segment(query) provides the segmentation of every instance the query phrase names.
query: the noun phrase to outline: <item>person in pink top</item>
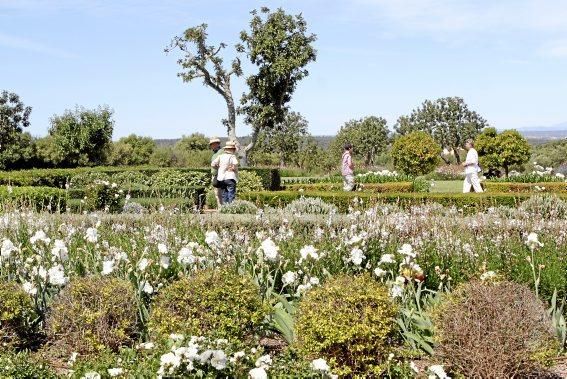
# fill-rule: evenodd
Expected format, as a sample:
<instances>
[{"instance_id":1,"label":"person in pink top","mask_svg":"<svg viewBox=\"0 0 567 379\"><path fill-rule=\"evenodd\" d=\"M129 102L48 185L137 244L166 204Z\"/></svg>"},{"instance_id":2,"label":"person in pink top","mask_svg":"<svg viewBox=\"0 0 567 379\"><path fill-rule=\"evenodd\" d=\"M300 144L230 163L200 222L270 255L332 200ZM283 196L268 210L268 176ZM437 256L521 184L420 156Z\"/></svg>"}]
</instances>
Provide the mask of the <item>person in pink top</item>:
<instances>
[{"instance_id":1,"label":"person in pink top","mask_svg":"<svg viewBox=\"0 0 567 379\"><path fill-rule=\"evenodd\" d=\"M354 178L354 166L352 158L352 148L353 150L352 144L346 143L344 146L344 151L342 157L342 171L341 171L343 178L343 187L344 191L353 191L355 183Z\"/></svg>"}]
</instances>

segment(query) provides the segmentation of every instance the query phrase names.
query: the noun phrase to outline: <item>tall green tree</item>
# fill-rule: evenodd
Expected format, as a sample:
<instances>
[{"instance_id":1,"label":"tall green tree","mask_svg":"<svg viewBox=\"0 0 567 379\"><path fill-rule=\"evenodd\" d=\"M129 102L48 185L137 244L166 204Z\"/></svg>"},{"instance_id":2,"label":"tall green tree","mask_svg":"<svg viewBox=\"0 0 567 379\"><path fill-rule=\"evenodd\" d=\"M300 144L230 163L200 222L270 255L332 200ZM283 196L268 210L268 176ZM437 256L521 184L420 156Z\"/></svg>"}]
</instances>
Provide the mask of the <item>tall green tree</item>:
<instances>
[{"instance_id":1,"label":"tall green tree","mask_svg":"<svg viewBox=\"0 0 567 379\"><path fill-rule=\"evenodd\" d=\"M482 129L488 126L487 121L480 116L477 112L470 110L462 98L458 97L447 97L438 99L434 101L427 100L422 104L420 108L413 110L409 116L403 116L399 118L395 129L398 134L402 135L407 134L413 131L424 131L430 135L443 147L453 151L458 164L460 161L459 150L467 139L476 137ZM449 163L444 157L445 163Z\"/></svg>"},{"instance_id":2,"label":"tall green tree","mask_svg":"<svg viewBox=\"0 0 567 379\"><path fill-rule=\"evenodd\" d=\"M224 42L217 45L208 45L207 24L201 24L201 25L189 28L180 36L174 37L170 44L164 51L169 52L176 50L181 51L182 57L177 61L183 70L177 74L185 82L191 82L197 79L202 79L204 85L210 88L220 95L224 99L227 109L227 118L222 120L223 124L227 127L227 132L229 139L237 141L236 130L236 108L231 86L231 79L242 75L241 61L238 57L234 58L229 66L225 66L221 53L227 46Z\"/></svg>"},{"instance_id":3,"label":"tall green tree","mask_svg":"<svg viewBox=\"0 0 567 379\"><path fill-rule=\"evenodd\" d=\"M404 173L416 176L426 174L434 170L440 161L440 156L441 147L430 135L422 131L414 131L397 138L394 142L390 153L395 167Z\"/></svg>"},{"instance_id":4,"label":"tall green tree","mask_svg":"<svg viewBox=\"0 0 567 379\"><path fill-rule=\"evenodd\" d=\"M209 148L208 140L203 134L199 133L194 133L186 137L184 134L180 140L176 142L174 149L179 151L202 150L208 150Z\"/></svg>"},{"instance_id":5,"label":"tall green tree","mask_svg":"<svg viewBox=\"0 0 567 379\"><path fill-rule=\"evenodd\" d=\"M15 133L11 142L0 149L0 169L7 170L32 168L36 163L36 148L35 141L29 133L19 132L21 133Z\"/></svg>"},{"instance_id":6,"label":"tall green tree","mask_svg":"<svg viewBox=\"0 0 567 379\"><path fill-rule=\"evenodd\" d=\"M475 139L475 147L479 154L479 158L481 166L489 171L502 167L504 170L506 177L508 177L511 166L524 164L529 161L531 153L531 148L527 140L516 130L506 130L498 134L494 128L487 128Z\"/></svg>"},{"instance_id":7,"label":"tall green tree","mask_svg":"<svg viewBox=\"0 0 567 379\"><path fill-rule=\"evenodd\" d=\"M237 46L238 51L246 54L252 64L256 66L258 71L254 74L247 77L249 91L243 95L239 112L245 116L245 122L252 126L252 136L250 144L245 148L246 153L252 150L256 144L259 133L273 129L282 124L289 109L289 103L299 82L308 75L307 65L316 59L316 51L313 46L316 36L307 32L307 24L302 15L289 15L281 8L273 12L268 8L264 7L259 10L252 11L252 18L249 31L242 31L240 37L242 43Z\"/></svg>"},{"instance_id":8,"label":"tall green tree","mask_svg":"<svg viewBox=\"0 0 567 379\"><path fill-rule=\"evenodd\" d=\"M386 151L389 141L389 130L387 126L387 122L383 117L369 116L356 120L350 120L344 124L331 144L331 150L335 156L339 156L342 152L344 144L348 142L352 144L355 157L363 160L366 166L374 164L377 156Z\"/></svg>"},{"instance_id":9,"label":"tall green tree","mask_svg":"<svg viewBox=\"0 0 567 379\"><path fill-rule=\"evenodd\" d=\"M132 134L128 136L120 138L118 141L112 144L111 153L109 159L109 164L114 165L144 165L149 163L152 154L156 147L156 142L150 137L143 137Z\"/></svg>"},{"instance_id":10,"label":"tall green tree","mask_svg":"<svg viewBox=\"0 0 567 379\"><path fill-rule=\"evenodd\" d=\"M7 144L13 142L17 134L22 132L22 128L30 125L29 119L32 109L31 107L25 105L17 94L9 92L4 90L5 91L0 92L0 149L7 148Z\"/></svg>"},{"instance_id":11,"label":"tall green tree","mask_svg":"<svg viewBox=\"0 0 567 379\"><path fill-rule=\"evenodd\" d=\"M69 167L102 165L106 162L107 156L110 152L111 140L114 126L114 122L112 118L113 112L109 107L102 107L92 110L78 107L73 111L69 110L65 111L63 115L51 117L51 126L49 130L49 134L53 139L60 161L58 165Z\"/></svg>"},{"instance_id":12,"label":"tall green tree","mask_svg":"<svg viewBox=\"0 0 567 379\"><path fill-rule=\"evenodd\" d=\"M291 163L297 160L297 156L300 152L304 144L304 140L309 136L308 127L308 122L300 113L290 112L285 117L283 122L275 127L260 132L257 141L258 149L264 152L277 154L279 158L279 163L281 167Z\"/></svg>"}]
</instances>

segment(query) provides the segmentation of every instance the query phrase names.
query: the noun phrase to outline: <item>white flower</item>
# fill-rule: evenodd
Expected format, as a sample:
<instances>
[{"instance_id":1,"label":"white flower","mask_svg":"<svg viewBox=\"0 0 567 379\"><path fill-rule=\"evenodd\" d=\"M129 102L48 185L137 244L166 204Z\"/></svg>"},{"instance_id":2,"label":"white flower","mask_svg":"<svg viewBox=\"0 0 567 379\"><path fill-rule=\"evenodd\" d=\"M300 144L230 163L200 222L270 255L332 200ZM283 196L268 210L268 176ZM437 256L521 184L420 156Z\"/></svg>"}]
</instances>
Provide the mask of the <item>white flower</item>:
<instances>
[{"instance_id":1,"label":"white flower","mask_svg":"<svg viewBox=\"0 0 567 379\"><path fill-rule=\"evenodd\" d=\"M318 285L319 285L320 282L318 278L316 277L311 277L309 280L309 284L313 286Z\"/></svg>"},{"instance_id":2,"label":"white flower","mask_svg":"<svg viewBox=\"0 0 567 379\"><path fill-rule=\"evenodd\" d=\"M561 173L556 173L555 176L561 179L564 179L565 177L565 175Z\"/></svg>"},{"instance_id":3,"label":"white flower","mask_svg":"<svg viewBox=\"0 0 567 379\"><path fill-rule=\"evenodd\" d=\"M266 368L270 366L272 364L272 360L270 356L270 355L267 354L260 357L256 360L255 365L257 367L262 367Z\"/></svg>"},{"instance_id":4,"label":"white flower","mask_svg":"<svg viewBox=\"0 0 567 379\"><path fill-rule=\"evenodd\" d=\"M394 257L392 254L383 254L379 262L379 264L386 263L386 264L393 263L395 262Z\"/></svg>"},{"instance_id":5,"label":"white flower","mask_svg":"<svg viewBox=\"0 0 567 379\"><path fill-rule=\"evenodd\" d=\"M181 264L186 265L193 264L195 261L195 257L192 252L192 250L186 247L184 247L179 251L177 261Z\"/></svg>"},{"instance_id":6,"label":"white flower","mask_svg":"<svg viewBox=\"0 0 567 379\"><path fill-rule=\"evenodd\" d=\"M297 279L297 277L296 273L291 271L287 271L282 277L283 284L286 285L290 285L294 283Z\"/></svg>"},{"instance_id":7,"label":"white flower","mask_svg":"<svg viewBox=\"0 0 567 379\"><path fill-rule=\"evenodd\" d=\"M539 246L539 247L543 247L545 245L538 240L538 235L535 233L533 232L528 235L526 243L529 247L533 249Z\"/></svg>"},{"instance_id":8,"label":"white flower","mask_svg":"<svg viewBox=\"0 0 567 379\"><path fill-rule=\"evenodd\" d=\"M317 252L318 251L315 247L311 245L308 245L304 247L300 250L301 261L305 260L309 257L313 258L314 260L318 260L319 256Z\"/></svg>"},{"instance_id":9,"label":"white flower","mask_svg":"<svg viewBox=\"0 0 567 379\"><path fill-rule=\"evenodd\" d=\"M107 370L109 375L112 377L115 377L120 375L123 374L123 369L121 368L112 368Z\"/></svg>"},{"instance_id":10,"label":"white flower","mask_svg":"<svg viewBox=\"0 0 567 379\"><path fill-rule=\"evenodd\" d=\"M268 376L264 368L263 367L259 367L257 368L251 369L249 372L249 378L252 379L268 379Z\"/></svg>"},{"instance_id":11,"label":"white flower","mask_svg":"<svg viewBox=\"0 0 567 379\"><path fill-rule=\"evenodd\" d=\"M59 265L51 267L48 271L49 281L49 283L53 285L60 286L64 285L67 281L67 279L65 276L64 270L62 266L60 265Z\"/></svg>"},{"instance_id":12,"label":"white flower","mask_svg":"<svg viewBox=\"0 0 567 379\"><path fill-rule=\"evenodd\" d=\"M157 247L158 247L158 252L161 254L167 254L168 250L166 245L162 243L159 243Z\"/></svg>"},{"instance_id":13,"label":"white flower","mask_svg":"<svg viewBox=\"0 0 567 379\"><path fill-rule=\"evenodd\" d=\"M398 284L394 284L390 289L390 295L392 298L401 297L403 293L403 288Z\"/></svg>"},{"instance_id":14,"label":"white flower","mask_svg":"<svg viewBox=\"0 0 567 379\"><path fill-rule=\"evenodd\" d=\"M435 375L430 375L429 378L449 379L451 378L446 374L446 373L442 365L431 365L433 366L429 366L428 370Z\"/></svg>"},{"instance_id":15,"label":"white flower","mask_svg":"<svg viewBox=\"0 0 567 379\"><path fill-rule=\"evenodd\" d=\"M321 358L317 359L316 359L311 362L311 368L316 371L325 372L329 372L330 368L325 360Z\"/></svg>"},{"instance_id":16,"label":"white flower","mask_svg":"<svg viewBox=\"0 0 567 379\"><path fill-rule=\"evenodd\" d=\"M68 250L66 246L65 245L64 241L57 239L54 242L54 246L51 251L51 254L56 257L57 257L62 261L66 261L68 258Z\"/></svg>"},{"instance_id":17,"label":"white flower","mask_svg":"<svg viewBox=\"0 0 567 379\"><path fill-rule=\"evenodd\" d=\"M414 258L416 257L416 255L413 251L413 249L411 245L409 244L403 244L401 248L398 251L399 254L405 255L409 257Z\"/></svg>"},{"instance_id":18,"label":"white flower","mask_svg":"<svg viewBox=\"0 0 567 379\"><path fill-rule=\"evenodd\" d=\"M107 261L103 261L103 264L102 275L108 275L114 271L115 260L107 260Z\"/></svg>"},{"instance_id":19,"label":"white flower","mask_svg":"<svg viewBox=\"0 0 567 379\"><path fill-rule=\"evenodd\" d=\"M4 239L2 245L0 249L0 254L1 258L9 258L12 253L17 251L17 249L10 239Z\"/></svg>"},{"instance_id":20,"label":"white flower","mask_svg":"<svg viewBox=\"0 0 567 379\"><path fill-rule=\"evenodd\" d=\"M271 238L266 238L261 244L260 248L263 252L266 259L270 261L275 261L278 259L278 255L279 249L276 244L275 244Z\"/></svg>"},{"instance_id":21,"label":"white flower","mask_svg":"<svg viewBox=\"0 0 567 379\"><path fill-rule=\"evenodd\" d=\"M24 282L23 285L23 290L30 295L34 296L37 292L37 289L32 283L28 282Z\"/></svg>"},{"instance_id":22,"label":"white flower","mask_svg":"<svg viewBox=\"0 0 567 379\"><path fill-rule=\"evenodd\" d=\"M160 363L162 367L167 367L169 366L175 368L179 367L181 363L181 357L171 352L165 354L160 357Z\"/></svg>"},{"instance_id":23,"label":"white flower","mask_svg":"<svg viewBox=\"0 0 567 379\"><path fill-rule=\"evenodd\" d=\"M489 271L484 273L480 276L480 280L483 281L489 280L495 277L496 277L496 273L493 271Z\"/></svg>"},{"instance_id":24,"label":"white flower","mask_svg":"<svg viewBox=\"0 0 567 379\"><path fill-rule=\"evenodd\" d=\"M51 239L47 237L46 233L42 230L38 230L30 239L30 241L33 245L34 244L39 241L49 244L51 240Z\"/></svg>"},{"instance_id":25,"label":"white flower","mask_svg":"<svg viewBox=\"0 0 567 379\"><path fill-rule=\"evenodd\" d=\"M384 270L378 267L376 269L375 267L374 273L378 278L382 277L386 275L387 271Z\"/></svg>"},{"instance_id":26,"label":"white flower","mask_svg":"<svg viewBox=\"0 0 567 379\"><path fill-rule=\"evenodd\" d=\"M140 284L144 284L142 286L142 291L148 294L152 294L154 291L154 289L149 282L145 281L144 281Z\"/></svg>"},{"instance_id":27,"label":"white flower","mask_svg":"<svg viewBox=\"0 0 567 379\"><path fill-rule=\"evenodd\" d=\"M135 347L139 348L137 349L149 350L153 349L155 346L156 345L152 342L147 342L145 343L141 343Z\"/></svg>"},{"instance_id":28,"label":"white flower","mask_svg":"<svg viewBox=\"0 0 567 379\"><path fill-rule=\"evenodd\" d=\"M82 379L101 379L101 375L97 372L92 371L90 372L85 373Z\"/></svg>"},{"instance_id":29,"label":"white flower","mask_svg":"<svg viewBox=\"0 0 567 379\"><path fill-rule=\"evenodd\" d=\"M218 233L214 231L207 231L205 235L205 240L206 244L210 246L210 247L217 246L220 244L220 239Z\"/></svg>"},{"instance_id":30,"label":"white flower","mask_svg":"<svg viewBox=\"0 0 567 379\"><path fill-rule=\"evenodd\" d=\"M212 356L211 360L210 362L213 367L218 370L222 370L227 367L226 366L227 362L227 357L223 350L214 350Z\"/></svg>"},{"instance_id":31,"label":"white flower","mask_svg":"<svg viewBox=\"0 0 567 379\"><path fill-rule=\"evenodd\" d=\"M362 262L365 258L365 256L362 250L358 248L355 248L351 251L349 260L354 264L357 266L360 266Z\"/></svg>"},{"instance_id":32,"label":"white flower","mask_svg":"<svg viewBox=\"0 0 567 379\"><path fill-rule=\"evenodd\" d=\"M160 266L165 269L169 268L170 264L170 257L165 255L162 255L160 258Z\"/></svg>"},{"instance_id":33,"label":"white flower","mask_svg":"<svg viewBox=\"0 0 567 379\"><path fill-rule=\"evenodd\" d=\"M180 334L170 334L169 339L173 340L171 341L179 342L184 340L184 335Z\"/></svg>"},{"instance_id":34,"label":"white flower","mask_svg":"<svg viewBox=\"0 0 567 379\"><path fill-rule=\"evenodd\" d=\"M411 361L410 363L410 367L415 373L419 373L420 371L419 369L415 363L416 362Z\"/></svg>"},{"instance_id":35,"label":"white flower","mask_svg":"<svg viewBox=\"0 0 567 379\"><path fill-rule=\"evenodd\" d=\"M146 258L144 258L140 260L138 264L138 269L141 271L145 271L149 264L149 260Z\"/></svg>"},{"instance_id":36,"label":"white flower","mask_svg":"<svg viewBox=\"0 0 567 379\"><path fill-rule=\"evenodd\" d=\"M85 237L86 241L92 243L96 243L98 240L98 232L96 228L89 227L86 231L86 233Z\"/></svg>"}]
</instances>

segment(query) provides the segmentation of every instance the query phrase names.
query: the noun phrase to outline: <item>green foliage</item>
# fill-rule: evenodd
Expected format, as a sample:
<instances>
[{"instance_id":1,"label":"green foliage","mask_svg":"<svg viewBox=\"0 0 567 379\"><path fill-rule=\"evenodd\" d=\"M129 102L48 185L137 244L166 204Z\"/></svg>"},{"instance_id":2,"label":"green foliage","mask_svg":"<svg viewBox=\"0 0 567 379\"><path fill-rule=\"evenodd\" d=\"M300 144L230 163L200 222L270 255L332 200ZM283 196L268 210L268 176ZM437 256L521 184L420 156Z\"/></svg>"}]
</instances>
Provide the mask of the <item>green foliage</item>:
<instances>
[{"instance_id":1,"label":"green foliage","mask_svg":"<svg viewBox=\"0 0 567 379\"><path fill-rule=\"evenodd\" d=\"M262 183L262 179L255 172L247 171L239 171L238 192L241 193L260 191L264 188Z\"/></svg>"},{"instance_id":2,"label":"green foliage","mask_svg":"<svg viewBox=\"0 0 567 379\"><path fill-rule=\"evenodd\" d=\"M183 151L196 150L200 151L205 150L209 150L208 140L203 134L199 133L194 133L188 136L183 135L181 139L175 144L174 150Z\"/></svg>"},{"instance_id":3,"label":"green foliage","mask_svg":"<svg viewBox=\"0 0 567 379\"><path fill-rule=\"evenodd\" d=\"M157 147L154 151L150 157L150 165L158 167L173 167L176 163L176 158L172 148L170 147Z\"/></svg>"},{"instance_id":4,"label":"green foliage","mask_svg":"<svg viewBox=\"0 0 567 379\"><path fill-rule=\"evenodd\" d=\"M123 210L124 198L123 191L114 183L110 183L106 181L97 180L85 187L85 209L91 211L103 211L113 213L117 213Z\"/></svg>"},{"instance_id":5,"label":"green foliage","mask_svg":"<svg viewBox=\"0 0 567 379\"><path fill-rule=\"evenodd\" d=\"M150 163L150 158L156 148L156 142L150 137L143 137L132 134L117 141L118 142L112 144L111 153L108 162L109 164L114 166L125 165L145 165Z\"/></svg>"},{"instance_id":6,"label":"green foliage","mask_svg":"<svg viewBox=\"0 0 567 379\"><path fill-rule=\"evenodd\" d=\"M210 166L212 154L211 150L181 150L173 149L174 157L174 167L206 167Z\"/></svg>"},{"instance_id":7,"label":"green foliage","mask_svg":"<svg viewBox=\"0 0 567 379\"><path fill-rule=\"evenodd\" d=\"M251 202L246 200L240 200L236 199L232 203L223 205L220 210L220 213L225 214L255 214L258 212L258 208Z\"/></svg>"},{"instance_id":8,"label":"green foliage","mask_svg":"<svg viewBox=\"0 0 567 379\"><path fill-rule=\"evenodd\" d=\"M337 213L337 207L331 204L327 203L320 198L304 197L291 201L286 207L285 210L293 214L330 214Z\"/></svg>"},{"instance_id":9,"label":"green foliage","mask_svg":"<svg viewBox=\"0 0 567 379\"><path fill-rule=\"evenodd\" d=\"M121 187L127 189L134 187L145 186L151 186L151 178L147 175L140 171L127 170L129 171L122 171L111 174L110 181L117 183Z\"/></svg>"},{"instance_id":10,"label":"green foliage","mask_svg":"<svg viewBox=\"0 0 567 379\"><path fill-rule=\"evenodd\" d=\"M389 354L393 352L398 341L395 320L397 309L390 297L387 288L366 275L358 276L336 276L331 278L324 284L307 292L299 303L296 322L297 347L301 355L309 359L326 358L333 373L343 376L369 375L378 377L383 371Z\"/></svg>"},{"instance_id":11,"label":"green foliage","mask_svg":"<svg viewBox=\"0 0 567 379\"><path fill-rule=\"evenodd\" d=\"M543 195L535 195L526 200L520 205L519 209L528 213L533 217L541 217L545 219L550 219L557 218L562 219L567 218L567 202L565 197L560 198L555 194L545 194Z\"/></svg>"},{"instance_id":12,"label":"green foliage","mask_svg":"<svg viewBox=\"0 0 567 379\"><path fill-rule=\"evenodd\" d=\"M22 127L28 127L30 124L29 118L32 110L32 108L28 106L26 107L17 94L3 90L0 94L0 150L4 150L12 143L16 135L22 132Z\"/></svg>"},{"instance_id":13,"label":"green foliage","mask_svg":"<svg viewBox=\"0 0 567 379\"><path fill-rule=\"evenodd\" d=\"M366 166L377 164L376 160L379 155L385 152L389 141L389 130L387 126L387 121L381 117L370 116L356 120L351 120L347 122L342 126L334 140L332 141L330 150L339 162L343 150L344 144L348 142L353 145L354 158L363 159Z\"/></svg>"},{"instance_id":14,"label":"green foliage","mask_svg":"<svg viewBox=\"0 0 567 379\"><path fill-rule=\"evenodd\" d=\"M61 160L58 164L65 167L88 166L102 165L106 162L107 156L110 151L111 141L114 124L112 119L113 111L107 107L100 107L95 110L90 110L78 107L73 111L67 110L62 116L54 116L51 120L51 125L49 132Z\"/></svg>"},{"instance_id":15,"label":"green foliage","mask_svg":"<svg viewBox=\"0 0 567 379\"><path fill-rule=\"evenodd\" d=\"M36 147L33 139L29 133L15 133L11 142L0 149L0 169L6 170L21 169L29 168L38 163L37 158Z\"/></svg>"},{"instance_id":16,"label":"green foliage","mask_svg":"<svg viewBox=\"0 0 567 379\"><path fill-rule=\"evenodd\" d=\"M166 338L172 333L179 333L187 335L207 336L235 341L252 336L263 321L266 312L257 286L248 276L240 274L229 268L199 271L189 278L183 278L164 288L154 299L149 321L149 330L151 335L159 339Z\"/></svg>"},{"instance_id":17,"label":"green foliage","mask_svg":"<svg viewBox=\"0 0 567 379\"><path fill-rule=\"evenodd\" d=\"M482 129L489 125L477 112L469 110L467 105L462 98L456 97L439 98L434 101L426 100L419 109L413 110L410 116L403 116L399 118L395 129L397 133L404 135L414 131L422 131L432 136L439 145L453 150L458 163L460 163L460 158L458 149L463 146L467 139L476 137Z\"/></svg>"},{"instance_id":18,"label":"green foliage","mask_svg":"<svg viewBox=\"0 0 567 379\"><path fill-rule=\"evenodd\" d=\"M422 181L417 182L405 182L382 183L377 183L357 184L357 189L364 192L383 193L394 193L413 192L416 183L418 184L419 189L423 190L419 192L426 192L420 186ZM291 191L342 191L343 187L343 183L320 183L316 184L298 184L286 185L285 189ZM429 183L425 182L426 186L429 187Z\"/></svg>"},{"instance_id":19,"label":"green foliage","mask_svg":"<svg viewBox=\"0 0 567 379\"><path fill-rule=\"evenodd\" d=\"M399 170L410 175L422 175L430 172L439 164L439 155L441 151L440 147L427 133L420 131L416 131L402 136L396 139L393 144L391 151L391 155L393 160L394 166Z\"/></svg>"},{"instance_id":20,"label":"green foliage","mask_svg":"<svg viewBox=\"0 0 567 379\"><path fill-rule=\"evenodd\" d=\"M567 183L563 182L544 182L530 183L508 182L498 181L494 182L486 181L482 185L488 190L494 192L542 192L563 193L567 192Z\"/></svg>"},{"instance_id":21,"label":"green foliage","mask_svg":"<svg viewBox=\"0 0 567 379\"><path fill-rule=\"evenodd\" d=\"M250 23L250 31L241 31L240 38L243 43L236 48L240 52L245 52L251 63L258 68L257 73L249 76L246 81L250 90L242 96L240 112L245 115L245 122L253 127L253 141L255 141L258 133L262 131L269 131L284 122L288 109L288 105L299 82L309 74L305 67L316 58L316 51L312 45L316 38L315 34L307 34L307 24L301 14L294 16L286 14L281 8L273 12L264 6L260 11L252 11L252 19Z\"/></svg>"},{"instance_id":22,"label":"green foliage","mask_svg":"<svg viewBox=\"0 0 567 379\"><path fill-rule=\"evenodd\" d=\"M47 210L54 211L60 210L65 211L67 202L65 191L60 189L45 187L9 187L0 187L0 204L5 207L8 206L18 208L28 207L43 211Z\"/></svg>"},{"instance_id":23,"label":"green foliage","mask_svg":"<svg viewBox=\"0 0 567 379\"><path fill-rule=\"evenodd\" d=\"M550 320L542 303L529 287L511 282L486 283L473 281L459 287L450 294L434 313L434 322L438 344L436 352L446 365L465 377L483 377L487 378L538 377L544 374L542 363L550 364L559 346L552 332Z\"/></svg>"},{"instance_id":24,"label":"green foliage","mask_svg":"<svg viewBox=\"0 0 567 379\"><path fill-rule=\"evenodd\" d=\"M18 284L13 283L0 283L0 343L2 347L23 348L28 347L34 342L30 340L34 335L34 323L38 317L36 313L34 304L31 297Z\"/></svg>"},{"instance_id":25,"label":"green foliage","mask_svg":"<svg viewBox=\"0 0 567 379\"><path fill-rule=\"evenodd\" d=\"M178 170L160 170L151 177L152 186L160 188L173 187L184 187L205 186L210 183L210 174L204 172L192 171L186 172Z\"/></svg>"},{"instance_id":26,"label":"green foliage","mask_svg":"<svg viewBox=\"0 0 567 379\"><path fill-rule=\"evenodd\" d=\"M478 151L481 165L489 170L495 170L500 167L503 168L507 178L511 166L524 164L530 159L530 147L526 139L520 133L515 130L507 130L497 135L495 128L487 128L477 137L475 145Z\"/></svg>"},{"instance_id":27,"label":"green foliage","mask_svg":"<svg viewBox=\"0 0 567 379\"><path fill-rule=\"evenodd\" d=\"M565 163L567 163L567 139L560 139L562 140L552 141L536 146L532 148L532 161L545 167L551 167L556 168Z\"/></svg>"},{"instance_id":28,"label":"green foliage","mask_svg":"<svg viewBox=\"0 0 567 379\"><path fill-rule=\"evenodd\" d=\"M34 356L28 352L17 352L3 351L0 354L1 377L8 379L55 379L59 378L55 371L50 368L47 362L44 362Z\"/></svg>"},{"instance_id":29,"label":"green foliage","mask_svg":"<svg viewBox=\"0 0 567 379\"><path fill-rule=\"evenodd\" d=\"M98 171L84 171L86 172L81 172L71 177L69 181L69 188L82 188L94 183L97 181L110 181L110 177L107 173Z\"/></svg>"},{"instance_id":30,"label":"green foliage","mask_svg":"<svg viewBox=\"0 0 567 379\"><path fill-rule=\"evenodd\" d=\"M565 182L565 179L549 174L543 174L535 172L527 173L515 175L511 175L507 178L494 178L489 181L496 182L503 182L526 183L544 183L561 182Z\"/></svg>"},{"instance_id":31,"label":"green foliage","mask_svg":"<svg viewBox=\"0 0 567 379\"><path fill-rule=\"evenodd\" d=\"M130 283L124 280L115 278L87 277L74 279L55 299L48 316L46 330L53 346L54 355L62 354L66 359L73 352L86 355L94 354L107 349L117 352L120 347L132 345L138 333L136 297Z\"/></svg>"}]
</instances>

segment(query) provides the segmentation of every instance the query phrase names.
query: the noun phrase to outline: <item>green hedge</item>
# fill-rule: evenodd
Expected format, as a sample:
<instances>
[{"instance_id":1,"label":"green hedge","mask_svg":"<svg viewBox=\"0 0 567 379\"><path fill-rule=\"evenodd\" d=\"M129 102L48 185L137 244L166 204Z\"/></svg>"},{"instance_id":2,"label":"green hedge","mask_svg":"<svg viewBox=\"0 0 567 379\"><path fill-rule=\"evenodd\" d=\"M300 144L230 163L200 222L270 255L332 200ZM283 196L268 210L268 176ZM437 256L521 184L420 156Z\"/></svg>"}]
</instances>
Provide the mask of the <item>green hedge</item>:
<instances>
[{"instance_id":1,"label":"green hedge","mask_svg":"<svg viewBox=\"0 0 567 379\"><path fill-rule=\"evenodd\" d=\"M380 204L396 204L403 207L432 203L438 203L445 206L456 206L466 212L482 211L495 206L516 206L531 196L530 194L516 193L447 194L441 193L386 193L382 194L358 192L338 192L334 193L311 191L300 192L296 191L281 191L276 193L270 192L255 192L239 195L241 199L249 200L260 206L282 207L301 197L317 197L338 207L339 211L345 212L355 204L355 199L362 202L362 207L368 207ZM567 200L567 195L559 194L561 198Z\"/></svg>"},{"instance_id":2,"label":"green hedge","mask_svg":"<svg viewBox=\"0 0 567 379\"><path fill-rule=\"evenodd\" d=\"M176 170L184 172L210 172L210 168L166 168L144 167L104 167L64 169L41 169L10 171L0 171L0 185L25 186L41 186L59 188L64 188L73 176L87 172L98 172L110 175L123 172L140 172L146 176L150 176L159 171L166 170ZM280 174L278 169L251 168L242 168L241 171L250 171L254 172L261 178L264 189L273 191L281 189L281 181Z\"/></svg>"},{"instance_id":3,"label":"green hedge","mask_svg":"<svg viewBox=\"0 0 567 379\"><path fill-rule=\"evenodd\" d=\"M124 191L125 196L127 193L132 198L180 198L189 199L191 198L196 199L200 196L204 196L206 191L206 187L198 186L193 187L170 187L166 188L146 187L133 188ZM85 195L85 188L79 188L77 189L69 189L68 191L70 199L82 199Z\"/></svg>"},{"instance_id":4,"label":"green hedge","mask_svg":"<svg viewBox=\"0 0 567 379\"><path fill-rule=\"evenodd\" d=\"M414 184L411 182L394 182L390 183L375 183L357 184L357 188L361 191L375 193L409 193L414 192ZM298 191L302 190L307 191L342 191L344 185L337 183L320 183L318 184L291 184L284 187L285 190L294 191Z\"/></svg>"},{"instance_id":5,"label":"green hedge","mask_svg":"<svg viewBox=\"0 0 567 379\"><path fill-rule=\"evenodd\" d=\"M0 203L3 206L26 207L32 207L38 210L50 210L55 211L60 210L64 211L66 208L66 193L64 190L47 187L14 187L2 186L0 189Z\"/></svg>"},{"instance_id":6,"label":"green hedge","mask_svg":"<svg viewBox=\"0 0 567 379\"><path fill-rule=\"evenodd\" d=\"M195 199L177 198L133 198L128 201L131 202L137 203L148 209L157 210L161 206L169 208L178 208L184 211L189 211L193 210L195 206L199 206L195 203ZM80 199L69 199L67 202L67 206L71 212L76 213L85 210L85 206Z\"/></svg>"},{"instance_id":7,"label":"green hedge","mask_svg":"<svg viewBox=\"0 0 567 379\"><path fill-rule=\"evenodd\" d=\"M482 183L488 191L497 192L542 192L563 193L567 193L567 183L563 182L550 182L530 183L508 182L494 182L486 181Z\"/></svg>"}]
</instances>

